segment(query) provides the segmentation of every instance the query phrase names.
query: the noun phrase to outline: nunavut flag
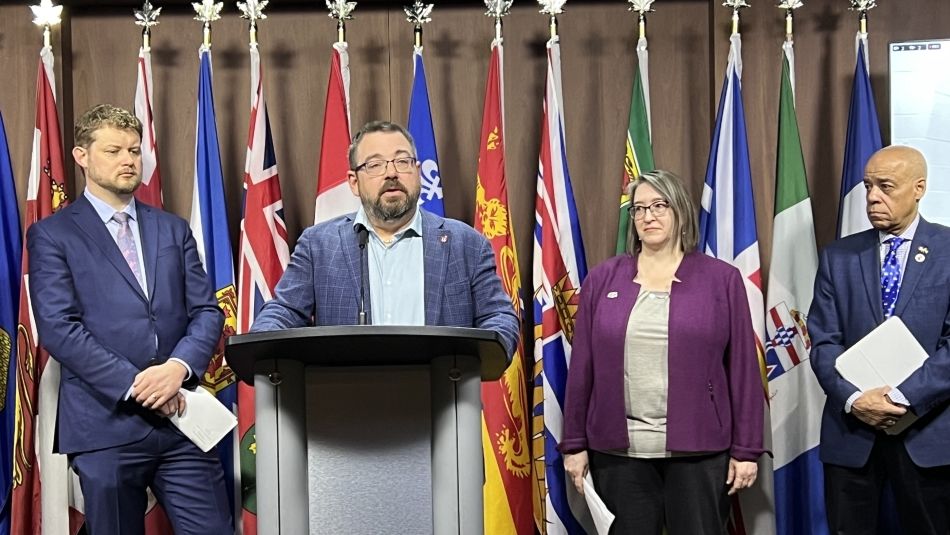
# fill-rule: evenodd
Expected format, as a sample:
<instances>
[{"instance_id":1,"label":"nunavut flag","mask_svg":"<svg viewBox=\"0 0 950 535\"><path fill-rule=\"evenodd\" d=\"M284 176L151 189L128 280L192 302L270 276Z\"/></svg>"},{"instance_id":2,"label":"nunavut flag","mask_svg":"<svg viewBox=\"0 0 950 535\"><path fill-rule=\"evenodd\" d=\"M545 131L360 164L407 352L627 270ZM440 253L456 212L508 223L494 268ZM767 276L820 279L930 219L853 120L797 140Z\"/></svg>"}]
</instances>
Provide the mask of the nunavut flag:
<instances>
[{"instance_id":1,"label":"nunavut flag","mask_svg":"<svg viewBox=\"0 0 950 535\"><path fill-rule=\"evenodd\" d=\"M531 460L528 433L526 381L523 343L519 337L517 349L508 368L499 380L482 383L482 438L485 467L484 498L484 532L494 534L532 534L534 530L532 514ZM522 316L521 282L509 208L505 170L504 128L502 94L502 41L498 39L493 42L487 83L479 150L475 226L491 243L496 259L497 272L519 318Z\"/></svg>"}]
</instances>

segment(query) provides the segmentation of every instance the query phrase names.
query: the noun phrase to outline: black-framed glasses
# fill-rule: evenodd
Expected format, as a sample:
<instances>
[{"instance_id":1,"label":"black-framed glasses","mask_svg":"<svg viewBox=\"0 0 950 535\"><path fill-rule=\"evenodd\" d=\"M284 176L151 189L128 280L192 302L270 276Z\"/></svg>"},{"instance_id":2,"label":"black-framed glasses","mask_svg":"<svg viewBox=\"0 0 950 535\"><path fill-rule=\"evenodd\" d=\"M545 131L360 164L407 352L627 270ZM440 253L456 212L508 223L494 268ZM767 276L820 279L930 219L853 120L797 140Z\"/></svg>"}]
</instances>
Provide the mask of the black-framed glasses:
<instances>
[{"instance_id":1,"label":"black-framed glasses","mask_svg":"<svg viewBox=\"0 0 950 535\"><path fill-rule=\"evenodd\" d=\"M631 205L628 210L635 220L640 220L644 218L648 209L655 218L661 217L666 213L669 208L669 202L663 200L659 200L647 205Z\"/></svg>"},{"instance_id":2,"label":"black-framed glasses","mask_svg":"<svg viewBox=\"0 0 950 535\"><path fill-rule=\"evenodd\" d=\"M376 177L385 174L389 164L392 163L394 168L397 173L407 173L412 171L417 160L413 157L401 157L393 159L385 160L379 159L367 161L353 169L357 172L363 171L367 176Z\"/></svg>"}]
</instances>

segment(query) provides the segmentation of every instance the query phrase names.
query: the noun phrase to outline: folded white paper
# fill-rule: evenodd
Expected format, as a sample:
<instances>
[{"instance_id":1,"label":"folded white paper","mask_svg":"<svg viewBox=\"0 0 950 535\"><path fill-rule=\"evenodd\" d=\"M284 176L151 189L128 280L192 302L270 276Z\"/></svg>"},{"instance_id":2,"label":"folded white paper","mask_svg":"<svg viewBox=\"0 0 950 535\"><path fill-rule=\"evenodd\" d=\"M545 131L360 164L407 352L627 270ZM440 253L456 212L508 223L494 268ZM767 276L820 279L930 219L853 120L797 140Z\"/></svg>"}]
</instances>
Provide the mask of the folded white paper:
<instances>
[{"instance_id":1,"label":"folded white paper","mask_svg":"<svg viewBox=\"0 0 950 535\"><path fill-rule=\"evenodd\" d=\"M201 386L192 391L181 388L180 393L185 397L185 412L180 416L174 414L169 419L180 431L203 451L207 452L212 448L237 425L237 419L234 414L206 389Z\"/></svg>"},{"instance_id":2,"label":"folded white paper","mask_svg":"<svg viewBox=\"0 0 950 535\"><path fill-rule=\"evenodd\" d=\"M859 388L862 392L885 385L896 387L922 366L928 355L899 317L893 315L839 356L836 361L835 368L841 376ZM898 435L918 418L909 410L895 425L886 430L887 434Z\"/></svg>"},{"instance_id":3,"label":"folded white paper","mask_svg":"<svg viewBox=\"0 0 950 535\"><path fill-rule=\"evenodd\" d=\"M595 491L590 473L588 472L584 479L584 496L591 514L598 535L607 535L615 517L607 508L603 501Z\"/></svg>"}]
</instances>

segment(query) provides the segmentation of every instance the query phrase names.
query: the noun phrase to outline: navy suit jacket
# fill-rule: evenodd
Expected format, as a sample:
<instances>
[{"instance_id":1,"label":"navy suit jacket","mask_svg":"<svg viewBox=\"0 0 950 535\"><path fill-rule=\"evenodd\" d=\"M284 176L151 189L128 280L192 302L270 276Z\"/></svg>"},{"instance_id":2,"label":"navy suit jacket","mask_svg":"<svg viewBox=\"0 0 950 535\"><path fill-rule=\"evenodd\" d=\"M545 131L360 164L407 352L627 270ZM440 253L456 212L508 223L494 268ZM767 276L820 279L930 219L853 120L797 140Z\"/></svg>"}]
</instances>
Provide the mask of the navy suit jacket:
<instances>
[{"instance_id":1,"label":"navy suit jacket","mask_svg":"<svg viewBox=\"0 0 950 535\"><path fill-rule=\"evenodd\" d=\"M520 331L519 321L496 273L494 253L488 241L471 227L459 221L443 218L422 210L424 265L425 325L475 327L496 331L502 336L509 356L513 353ZM361 252L354 226L354 214L348 214L306 229L298 241L287 269L276 287L274 298L265 304L255 320L252 331L265 331L313 325L355 325L358 321L360 296ZM368 281L365 286L365 307L368 319L372 317Z\"/></svg>"},{"instance_id":2,"label":"navy suit jacket","mask_svg":"<svg viewBox=\"0 0 950 535\"><path fill-rule=\"evenodd\" d=\"M186 362L197 376L203 375L222 330L223 318L197 254L196 244L186 221L140 202L136 206L149 299L143 292L110 233L87 199L82 195L77 201L31 226L27 234L31 298L40 342L62 366L57 420L59 453L74 453L118 446L143 439L154 425L165 425L156 413L124 399L136 375L145 368L173 356Z\"/></svg>"},{"instance_id":3,"label":"navy suit jacket","mask_svg":"<svg viewBox=\"0 0 950 535\"><path fill-rule=\"evenodd\" d=\"M819 382L827 395L821 430L820 456L823 462L849 467L860 467L866 463L878 432L844 410L846 400L858 389L839 375L834 368L835 361L840 354L884 321L880 288L881 266L878 231L873 229L835 241L822 252L807 326L812 340L811 363ZM900 436L911 459L920 467L950 465L950 400L950 237L950 229L921 219L913 241L901 283L894 314L900 317L929 355L924 365L900 385L888 385L898 388L911 403L910 409L921 418Z\"/></svg>"}]
</instances>

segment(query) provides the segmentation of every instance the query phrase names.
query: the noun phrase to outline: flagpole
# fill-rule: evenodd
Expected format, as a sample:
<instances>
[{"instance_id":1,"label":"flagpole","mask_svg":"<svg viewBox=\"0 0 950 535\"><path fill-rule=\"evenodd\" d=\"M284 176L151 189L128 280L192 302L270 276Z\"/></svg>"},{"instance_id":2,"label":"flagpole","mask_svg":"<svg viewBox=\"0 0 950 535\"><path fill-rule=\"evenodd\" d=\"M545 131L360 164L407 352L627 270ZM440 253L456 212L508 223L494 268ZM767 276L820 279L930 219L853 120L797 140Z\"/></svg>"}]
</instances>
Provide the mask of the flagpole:
<instances>
[{"instance_id":1,"label":"flagpole","mask_svg":"<svg viewBox=\"0 0 950 535\"><path fill-rule=\"evenodd\" d=\"M266 0L248 0L244 2L238 2L237 6L241 12L241 18L249 20L249 46L256 49L258 45L257 32L257 21L262 20L267 18L263 11L269 2Z\"/></svg>"},{"instance_id":2,"label":"flagpole","mask_svg":"<svg viewBox=\"0 0 950 535\"><path fill-rule=\"evenodd\" d=\"M349 2L345 0L326 0L327 9L330 11L329 16L337 21L338 42L342 43L346 43L345 31L346 33L345 20L352 20L352 11L356 8L357 2Z\"/></svg>"},{"instance_id":3,"label":"flagpole","mask_svg":"<svg viewBox=\"0 0 950 535\"><path fill-rule=\"evenodd\" d=\"M63 6L56 6L52 4L52 0L42 0L40 4L30 7L34 16L33 23L43 28L43 48L51 48L51 27L61 23L61 17Z\"/></svg>"},{"instance_id":4,"label":"flagpole","mask_svg":"<svg viewBox=\"0 0 950 535\"><path fill-rule=\"evenodd\" d=\"M732 18L732 35L739 35L740 19L740 9L749 7L749 4L744 0L727 0L722 4L733 9Z\"/></svg>"},{"instance_id":5,"label":"flagpole","mask_svg":"<svg viewBox=\"0 0 950 535\"><path fill-rule=\"evenodd\" d=\"M486 15L494 18L495 22L495 40L502 40L502 18L510 14L510 9L513 3L513 0L484 0L487 10L485 14Z\"/></svg>"},{"instance_id":6,"label":"flagpole","mask_svg":"<svg viewBox=\"0 0 950 535\"><path fill-rule=\"evenodd\" d=\"M211 48L211 23L220 19L220 12L223 6L223 2L219 2L215 3L214 0L202 0L201 4L193 2L192 6L196 13L194 19L203 23L203 35L202 50L208 50Z\"/></svg>"},{"instance_id":7,"label":"flagpole","mask_svg":"<svg viewBox=\"0 0 950 535\"><path fill-rule=\"evenodd\" d=\"M787 42L793 42L793 14L794 10L803 7L803 3L802 0L782 0L777 7L781 9L785 10L785 21L786 25L785 30Z\"/></svg>"},{"instance_id":8,"label":"flagpole","mask_svg":"<svg viewBox=\"0 0 950 535\"><path fill-rule=\"evenodd\" d=\"M161 12L162 7L154 8L150 1L145 0L141 10L133 10L135 20L135 24L143 27L142 34L142 47L144 51L150 52L150 28L159 24L158 17Z\"/></svg>"},{"instance_id":9,"label":"flagpole","mask_svg":"<svg viewBox=\"0 0 950 535\"><path fill-rule=\"evenodd\" d=\"M867 36L867 31L868 11L878 6L876 0L849 0L850 4L849 10L855 11L859 11L859 32L863 38Z\"/></svg>"},{"instance_id":10,"label":"flagpole","mask_svg":"<svg viewBox=\"0 0 950 535\"><path fill-rule=\"evenodd\" d=\"M431 14L434 4L424 4L421 0L417 0L410 6L404 6L404 11L407 16L406 20L414 25L414 48L421 51L423 47L422 43L423 31L423 25L432 21Z\"/></svg>"}]
</instances>

